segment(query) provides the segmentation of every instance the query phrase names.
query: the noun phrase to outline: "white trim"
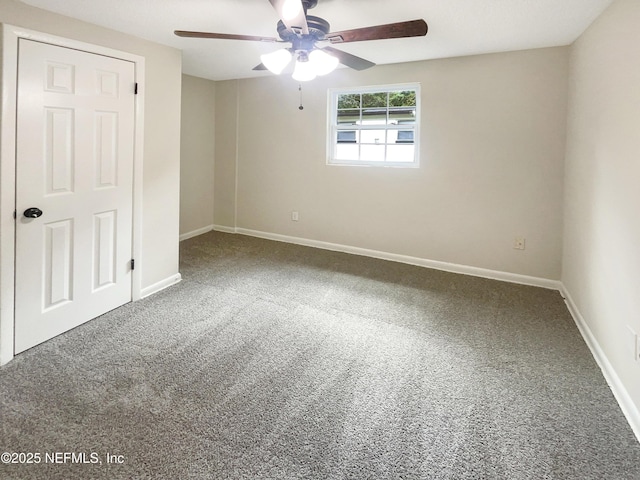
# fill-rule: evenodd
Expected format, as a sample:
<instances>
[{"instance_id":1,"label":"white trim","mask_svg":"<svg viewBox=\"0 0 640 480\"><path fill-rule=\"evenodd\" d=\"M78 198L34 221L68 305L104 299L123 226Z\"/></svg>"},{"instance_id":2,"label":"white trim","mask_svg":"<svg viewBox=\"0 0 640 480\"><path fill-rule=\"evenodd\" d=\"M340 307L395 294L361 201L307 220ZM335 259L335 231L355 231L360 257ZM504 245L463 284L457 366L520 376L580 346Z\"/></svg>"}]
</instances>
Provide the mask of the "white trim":
<instances>
[{"instance_id":1,"label":"white trim","mask_svg":"<svg viewBox=\"0 0 640 480\"><path fill-rule=\"evenodd\" d=\"M145 298L162 290L180 282L181 280L181 274L176 274L147 287L142 290L142 298Z\"/></svg>"},{"instance_id":2,"label":"white trim","mask_svg":"<svg viewBox=\"0 0 640 480\"><path fill-rule=\"evenodd\" d=\"M132 249L133 257L142 265L142 182L144 126L145 58L140 56L102 46L60 37L7 24L0 25L1 39L2 102L0 106L2 130L0 134L0 365L10 362L14 355L14 308L15 272L14 268L15 252L15 223L13 217L15 209L15 177L17 86L18 40L22 38L129 61L135 64L135 80L139 85L135 113L133 210ZM142 269L137 269L132 272L132 300L139 300L142 295Z\"/></svg>"},{"instance_id":3,"label":"white trim","mask_svg":"<svg viewBox=\"0 0 640 480\"><path fill-rule=\"evenodd\" d=\"M589 348L612 392L638 441L640 441L640 412L636 406L631 396L620 379L612 365L596 339L565 286L561 282L561 287L560 292L564 298L570 313L585 342Z\"/></svg>"},{"instance_id":4,"label":"white trim","mask_svg":"<svg viewBox=\"0 0 640 480\"><path fill-rule=\"evenodd\" d=\"M14 346L14 285L15 273L14 269L15 253L15 223L13 217L15 210L15 155L16 141L17 69L17 58L18 38L10 29L9 25L1 25L2 31L2 53L0 57L2 62L2 73L1 88L2 92L0 144L0 365L5 364L13 358Z\"/></svg>"},{"instance_id":5,"label":"white trim","mask_svg":"<svg viewBox=\"0 0 640 480\"><path fill-rule=\"evenodd\" d=\"M533 286L556 290L559 290L561 285L559 281L475 267L391 253L351 246L277 234L241 228L237 228L236 233L255 237L335 251L370 257L450 272L520 284Z\"/></svg>"},{"instance_id":6,"label":"white trim","mask_svg":"<svg viewBox=\"0 0 640 480\"><path fill-rule=\"evenodd\" d=\"M213 225L213 230L216 231L225 233L229 233L233 234L237 233L237 229L235 227L231 227L219 225Z\"/></svg>"},{"instance_id":7,"label":"white trim","mask_svg":"<svg viewBox=\"0 0 640 480\"><path fill-rule=\"evenodd\" d=\"M144 111L146 86L145 79L145 61L144 57L129 55L133 58L138 58L135 61L135 75L138 86L136 98L135 111L134 163L133 188L133 226L132 233L133 237L132 246L132 256L142 268L132 270L132 301L136 301L142 299L142 282L143 260L142 244L143 230L143 179L144 157Z\"/></svg>"},{"instance_id":8,"label":"white trim","mask_svg":"<svg viewBox=\"0 0 640 480\"><path fill-rule=\"evenodd\" d=\"M213 230L215 226L211 225L208 225L208 226L197 229L180 235L179 237L179 241L181 242L188 239L207 233Z\"/></svg>"}]
</instances>

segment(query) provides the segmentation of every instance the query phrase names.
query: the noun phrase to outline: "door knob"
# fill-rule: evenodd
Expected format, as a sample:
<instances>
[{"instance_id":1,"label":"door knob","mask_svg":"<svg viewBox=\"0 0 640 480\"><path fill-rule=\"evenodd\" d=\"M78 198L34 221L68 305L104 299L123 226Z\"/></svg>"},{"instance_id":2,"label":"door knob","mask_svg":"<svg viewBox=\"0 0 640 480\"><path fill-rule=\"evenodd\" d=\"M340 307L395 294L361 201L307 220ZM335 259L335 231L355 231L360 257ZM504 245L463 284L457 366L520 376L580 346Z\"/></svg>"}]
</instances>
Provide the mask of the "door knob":
<instances>
[{"instance_id":1,"label":"door knob","mask_svg":"<svg viewBox=\"0 0 640 480\"><path fill-rule=\"evenodd\" d=\"M40 217L43 213L39 208L34 207L30 208L29 208L23 212L24 216L28 218L36 218Z\"/></svg>"}]
</instances>

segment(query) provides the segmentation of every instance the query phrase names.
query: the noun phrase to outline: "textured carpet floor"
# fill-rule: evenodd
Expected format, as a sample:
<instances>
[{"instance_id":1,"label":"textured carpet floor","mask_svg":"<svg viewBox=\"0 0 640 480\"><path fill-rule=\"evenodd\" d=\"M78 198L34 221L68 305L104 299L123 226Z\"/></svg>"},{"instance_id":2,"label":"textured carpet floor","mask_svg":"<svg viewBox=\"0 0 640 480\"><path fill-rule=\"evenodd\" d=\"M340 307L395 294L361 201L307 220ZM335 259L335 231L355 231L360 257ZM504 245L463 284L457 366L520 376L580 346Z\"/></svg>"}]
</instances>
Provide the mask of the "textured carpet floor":
<instances>
[{"instance_id":1,"label":"textured carpet floor","mask_svg":"<svg viewBox=\"0 0 640 480\"><path fill-rule=\"evenodd\" d=\"M144 300L127 305L22 354L0 369L0 451L41 454L40 464L0 465L0 479L152 478L157 479L636 479L640 478L640 448L557 292L430 270L422 268L240 236L212 233L186 241L181 245L181 283Z\"/></svg>"}]
</instances>

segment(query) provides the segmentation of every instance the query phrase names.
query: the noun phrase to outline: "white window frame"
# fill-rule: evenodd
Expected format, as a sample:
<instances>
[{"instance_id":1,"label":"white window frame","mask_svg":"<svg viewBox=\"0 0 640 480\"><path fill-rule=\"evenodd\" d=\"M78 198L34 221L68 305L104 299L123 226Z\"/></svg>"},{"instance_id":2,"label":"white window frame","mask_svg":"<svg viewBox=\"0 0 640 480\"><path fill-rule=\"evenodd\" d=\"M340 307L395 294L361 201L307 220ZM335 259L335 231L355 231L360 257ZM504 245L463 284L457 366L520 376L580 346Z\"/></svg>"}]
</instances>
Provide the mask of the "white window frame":
<instances>
[{"instance_id":1,"label":"white window frame","mask_svg":"<svg viewBox=\"0 0 640 480\"><path fill-rule=\"evenodd\" d=\"M346 88L333 88L328 90L327 137L327 165L354 166L387 167L418 168L420 164L420 135L421 95L419 83L408 83L404 84L396 84L360 87ZM361 94L400 91L413 89L416 93L416 108L415 123L409 128L403 128L399 125L349 125L339 126L337 122L337 106L339 94ZM394 162L386 160L386 151L384 161L364 160L349 160L336 158L338 131L354 131L376 130L413 130L414 157L413 162Z\"/></svg>"}]
</instances>

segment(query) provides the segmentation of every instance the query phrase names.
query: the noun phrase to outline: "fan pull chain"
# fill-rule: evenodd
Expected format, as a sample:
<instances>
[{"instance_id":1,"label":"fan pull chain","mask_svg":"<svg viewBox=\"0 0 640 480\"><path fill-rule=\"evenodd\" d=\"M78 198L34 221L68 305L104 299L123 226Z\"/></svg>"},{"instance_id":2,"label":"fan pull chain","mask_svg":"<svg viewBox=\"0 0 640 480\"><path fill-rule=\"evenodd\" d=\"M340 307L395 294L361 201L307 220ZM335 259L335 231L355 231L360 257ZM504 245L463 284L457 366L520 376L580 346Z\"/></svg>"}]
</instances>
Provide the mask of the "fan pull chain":
<instances>
[{"instance_id":1,"label":"fan pull chain","mask_svg":"<svg viewBox=\"0 0 640 480\"><path fill-rule=\"evenodd\" d=\"M299 110L303 110L304 108L303 104L302 103L302 89L301 84L299 84L300 100Z\"/></svg>"}]
</instances>

